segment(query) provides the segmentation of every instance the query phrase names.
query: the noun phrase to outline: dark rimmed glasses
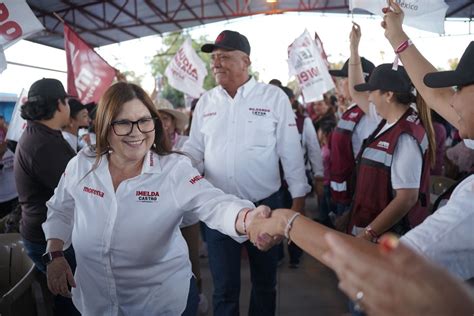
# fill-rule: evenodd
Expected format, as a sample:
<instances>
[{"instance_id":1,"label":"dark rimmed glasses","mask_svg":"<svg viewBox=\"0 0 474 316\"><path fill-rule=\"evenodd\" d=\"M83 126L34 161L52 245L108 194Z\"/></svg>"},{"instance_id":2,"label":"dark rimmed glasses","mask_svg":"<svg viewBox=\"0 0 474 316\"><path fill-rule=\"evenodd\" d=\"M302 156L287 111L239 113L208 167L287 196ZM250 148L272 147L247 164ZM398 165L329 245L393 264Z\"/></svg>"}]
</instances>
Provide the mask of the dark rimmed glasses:
<instances>
[{"instance_id":1,"label":"dark rimmed glasses","mask_svg":"<svg viewBox=\"0 0 474 316\"><path fill-rule=\"evenodd\" d=\"M147 133L151 132L155 130L155 122L156 118L150 118L143 118L136 121L124 120L112 121L111 125L114 132L117 136L126 136L131 134L133 130L133 125L137 125L138 130L142 133Z\"/></svg>"}]
</instances>

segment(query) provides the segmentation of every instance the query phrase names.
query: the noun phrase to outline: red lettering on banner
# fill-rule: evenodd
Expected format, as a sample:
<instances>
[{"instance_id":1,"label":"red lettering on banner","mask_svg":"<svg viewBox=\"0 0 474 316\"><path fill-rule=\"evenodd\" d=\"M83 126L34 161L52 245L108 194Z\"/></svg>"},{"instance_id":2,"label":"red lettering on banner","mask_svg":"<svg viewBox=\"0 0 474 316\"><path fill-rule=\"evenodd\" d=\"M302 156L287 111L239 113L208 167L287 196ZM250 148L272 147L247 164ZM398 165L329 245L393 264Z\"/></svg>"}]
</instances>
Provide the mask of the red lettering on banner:
<instances>
[{"instance_id":1,"label":"red lettering on banner","mask_svg":"<svg viewBox=\"0 0 474 316\"><path fill-rule=\"evenodd\" d=\"M193 184L194 184L205 177L202 177L204 176L198 175L189 180L190 183Z\"/></svg>"},{"instance_id":2,"label":"red lettering on banner","mask_svg":"<svg viewBox=\"0 0 474 316\"><path fill-rule=\"evenodd\" d=\"M20 26L17 22L13 21L5 21L9 18L9 13L8 9L4 3L0 3L0 35L8 41L12 41L22 36L23 32L22 28Z\"/></svg>"},{"instance_id":3,"label":"red lettering on banner","mask_svg":"<svg viewBox=\"0 0 474 316\"><path fill-rule=\"evenodd\" d=\"M185 54L184 49L181 47L178 51L174 58L175 61L179 68L189 75L195 80L197 80L198 79L197 70L194 66L189 60Z\"/></svg>"},{"instance_id":4,"label":"red lettering on banner","mask_svg":"<svg viewBox=\"0 0 474 316\"><path fill-rule=\"evenodd\" d=\"M301 84L320 75L320 73L317 67L311 67L310 69L302 71L302 72L297 75L298 81Z\"/></svg>"},{"instance_id":5,"label":"red lettering on banner","mask_svg":"<svg viewBox=\"0 0 474 316\"><path fill-rule=\"evenodd\" d=\"M104 192L84 186L83 190L84 192L92 194L100 197L103 198L104 194Z\"/></svg>"}]
</instances>

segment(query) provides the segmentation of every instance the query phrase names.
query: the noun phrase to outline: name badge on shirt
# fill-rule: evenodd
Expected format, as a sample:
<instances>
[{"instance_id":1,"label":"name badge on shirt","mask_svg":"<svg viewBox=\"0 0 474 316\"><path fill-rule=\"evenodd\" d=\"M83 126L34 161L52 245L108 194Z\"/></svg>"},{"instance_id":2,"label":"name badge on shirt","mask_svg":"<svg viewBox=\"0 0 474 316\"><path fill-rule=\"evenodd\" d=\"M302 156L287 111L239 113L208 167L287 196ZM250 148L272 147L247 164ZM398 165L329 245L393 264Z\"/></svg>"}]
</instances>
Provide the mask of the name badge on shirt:
<instances>
[{"instance_id":1,"label":"name badge on shirt","mask_svg":"<svg viewBox=\"0 0 474 316\"><path fill-rule=\"evenodd\" d=\"M150 203L154 203L158 201L158 198L160 195L158 191L136 191L136 198L137 198L136 202Z\"/></svg>"}]
</instances>

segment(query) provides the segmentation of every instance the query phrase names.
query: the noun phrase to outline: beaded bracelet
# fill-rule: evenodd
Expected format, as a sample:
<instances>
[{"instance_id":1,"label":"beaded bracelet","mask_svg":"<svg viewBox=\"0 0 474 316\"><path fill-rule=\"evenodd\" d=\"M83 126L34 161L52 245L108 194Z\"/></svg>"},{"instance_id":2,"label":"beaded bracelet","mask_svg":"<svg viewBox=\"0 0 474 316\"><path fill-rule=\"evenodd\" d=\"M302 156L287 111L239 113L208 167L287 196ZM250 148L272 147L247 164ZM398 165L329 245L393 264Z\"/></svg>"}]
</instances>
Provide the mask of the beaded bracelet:
<instances>
[{"instance_id":1,"label":"beaded bracelet","mask_svg":"<svg viewBox=\"0 0 474 316\"><path fill-rule=\"evenodd\" d=\"M292 227L292 225L294 221L300 214L301 213L295 213L288 221L286 226L285 229L285 236L288 240L288 244L292 243L290 238L289 233Z\"/></svg>"}]
</instances>

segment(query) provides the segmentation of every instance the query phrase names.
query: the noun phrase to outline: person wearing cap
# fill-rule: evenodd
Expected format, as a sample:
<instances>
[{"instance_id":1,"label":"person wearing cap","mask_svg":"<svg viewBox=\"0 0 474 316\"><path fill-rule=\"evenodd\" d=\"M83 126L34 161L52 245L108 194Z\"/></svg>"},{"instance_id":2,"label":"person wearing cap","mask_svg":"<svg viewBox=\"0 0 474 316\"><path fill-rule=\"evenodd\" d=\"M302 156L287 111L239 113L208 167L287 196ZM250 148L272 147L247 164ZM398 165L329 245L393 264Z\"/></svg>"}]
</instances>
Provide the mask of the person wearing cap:
<instances>
[{"instance_id":1,"label":"person wearing cap","mask_svg":"<svg viewBox=\"0 0 474 316\"><path fill-rule=\"evenodd\" d=\"M429 106L451 124L457 128L467 147L474 149L474 108L472 100L474 99L474 41L470 42L454 71L438 71L418 50L404 31L402 25L404 14L400 7L395 1L390 0L390 8L385 9L385 16L382 26L385 30L385 35L395 51L402 43L407 43L406 48L398 54L417 90L426 101ZM470 175L457 185L447 203L415 229L409 232L404 236L403 240L407 245L420 252L430 259L441 264L452 273L465 280L469 279L474 277L474 236L471 231L474 226L474 210L473 206L474 186L474 175Z\"/></svg>"},{"instance_id":2,"label":"person wearing cap","mask_svg":"<svg viewBox=\"0 0 474 316\"><path fill-rule=\"evenodd\" d=\"M348 213L354 192L354 184L356 159L362 146L363 141L374 131L378 123L365 114L366 110L363 104L357 104L353 99L349 87L349 81L348 77L350 64L349 58L340 70L329 70L332 76L339 77L338 84L338 89L341 96L339 100L345 104L346 109L342 114L338 122L335 130L331 133L330 148L331 155L330 174L330 178L331 198L336 207L337 222L340 229L344 229L347 223ZM363 57L354 62L361 63L365 81L369 79L370 75L375 67L373 63Z\"/></svg>"},{"instance_id":3,"label":"person wearing cap","mask_svg":"<svg viewBox=\"0 0 474 316\"><path fill-rule=\"evenodd\" d=\"M430 112L423 100L413 95L411 82L404 68L399 65L397 69L391 64L382 64L375 68L368 82L364 81L358 54L358 45L361 33L358 25L354 24L351 33L351 52L349 74L349 82L351 86L353 99L372 113L376 112L382 119L378 126L365 142L358 156L356 186L352 205L348 232L368 240L375 240L386 231L393 231L401 235L422 222L428 216L429 196L429 180L431 163L435 158L435 141ZM416 111L410 106L416 102Z\"/></svg>"},{"instance_id":4,"label":"person wearing cap","mask_svg":"<svg viewBox=\"0 0 474 316\"><path fill-rule=\"evenodd\" d=\"M188 138L187 136L181 135L186 128L189 123L189 116L185 113L178 110L174 109L172 104L167 100L163 99L156 102L155 105L160 115L163 122L164 128L171 145L174 150L180 150Z\"/></svg>"},{"instance_id":5,"label":"person wearing cap","mask_svg":"<svg viewBox=\"0 0 474 316\"><path fill-rule=\"evenodd\" d=\"M70 109L70 117L69 124L63 127L63 131L62 132L63 136L77 154L78 148L78 133L79 129L84 127L88 128L91 120L90 120L86 106L82 104L79 100L73 98L69 98L68 101Z\"/></svg>"},{"instance_id":6,"label":"person wearing cap","mask_svg":"<svg viewBox=\"0 0 474 316\"><path fill-rule=\"evenodd\" d=\"M276 86L257 82L254 78L249 76L250 58L250 44L245 36L237 32L226 30L218 35L214 43L202 45L201 51L211 54L211 68L218 86L202 95L196 107L189 140L184 144L183 151L191 156L195 161L204 163L204 174L206 179L223 191L251 201L258 205L267 205L272 208L281 207L281 197L285 190L281 188L279 164L281 162L292 200L292 209L301 213L304 206L304 197L311 190L306 180L304 160L294 114L288 99L281 89ZM214 230L206 229L210 268L213 276L214 286L213 303L214 315L239 315L241 245ZM274 315L276 306L276 278L278 251L277 246L264 253L260 251L250 243L245 244L248 253L251 273L252 287L249 310L249 315Z\"/></svg>"},{"instance_id":7,"label":"person wearing cap","mask_svg":"<svg viewBox=\"0 0 474 316\"><path fill-rule=\"evenodd\" d=\"M70 119L70 110L68 102L68 96L61 82L55 79L45 78L33 83L28 92L28 99L21 107L21 115L28 123L18 143L15 154L14 167L15 180L18 192L18 197L22 212L20 226L20 231L26 251L39 270L46 274L46 267L40 258L46 251L46 240L41 225L46 220L47 212L46 202L50 199L69 160L76 154L63 137L61 131L62 127L68 124ZM55 302L57 306L66 307L63 311L57 310L58 313L69 313L73 315L77 313L70 299L57 296ZM70 263L73 270L75 267L74 250L71 246L64 252Z\"/></svg>"},{"instance_id":8,"label":"person wearing cap","mask_svg":"<svg viewBox=\"0 0 474 316\"><path fill-rule=\"evenodd\" d=\"M295 216L294 212L287 210L273 210L271 218L253 221L249 228L251 234L268 234L272 236L286 235L301 248L311 255L339 272L350 272L342 275L340 287L351 299L356 300L361 307L378 305L389 311L398 311L397 315L415 314L411 304L423 304L413 299L413 294L425 299L427 287L419 285L432 284L433 279L429 276L422 280L414 278L393 278L375 266L383 264L378 257L385 254L375 244L344 234L333 231L303 216L296 216L288 227L289 220ZM470 175L455 188L446 204L400 238L400 243L407 246L430 261L440 266L458 279L467 280L474 278L474 236L471 231L474 226L474 210L473 206L474 186L474 175ZM472 103L474 96L474 41L469 44L461 58L456 70L439 72L417 49L413 44L407 45L406 49L398 53L412 82L430 107L458 129L467 146L474 148L474 107ZM394 0L389 1L390 8L386 8L382 26L385 30L385 35L394 49L409 40L402 26L404 13ZM437 312L445 310L446 304L451 304L451 313L459 308L465 311L464 307L472 308L472 297L461 303L451 298L447 302L446 291L435 300L429 300L428 304L441 307L432 311ZM425 264L415 257L394 262L406 266L418 277L425 269ZM333 256L323 256L329 251L342 246L353 248L354 252L349 252L350 260L345 258L338 260ZM444 291L445 287L442 282L428 288L433 292ZM382 267L401 274L407 272L386 264ZM406 291L417 291L411 295L396 295L397 290ZM446 287L451 287L453 281L446 278ZM368 256L352 255L355 251ZM378 273L361 272L365 270ZM333 235L326 239L329 232ZM400 253L393 255L399 258ZM453 85L458 90L452 90ZM386 288L380 288L381 283ZM341 241L336 244L335 239ZM392 294L398 298L393 299ZM386 313L373 313L377 315ZM339 269L342 264L344 269Z\"/></svg>"}]
</instances>

